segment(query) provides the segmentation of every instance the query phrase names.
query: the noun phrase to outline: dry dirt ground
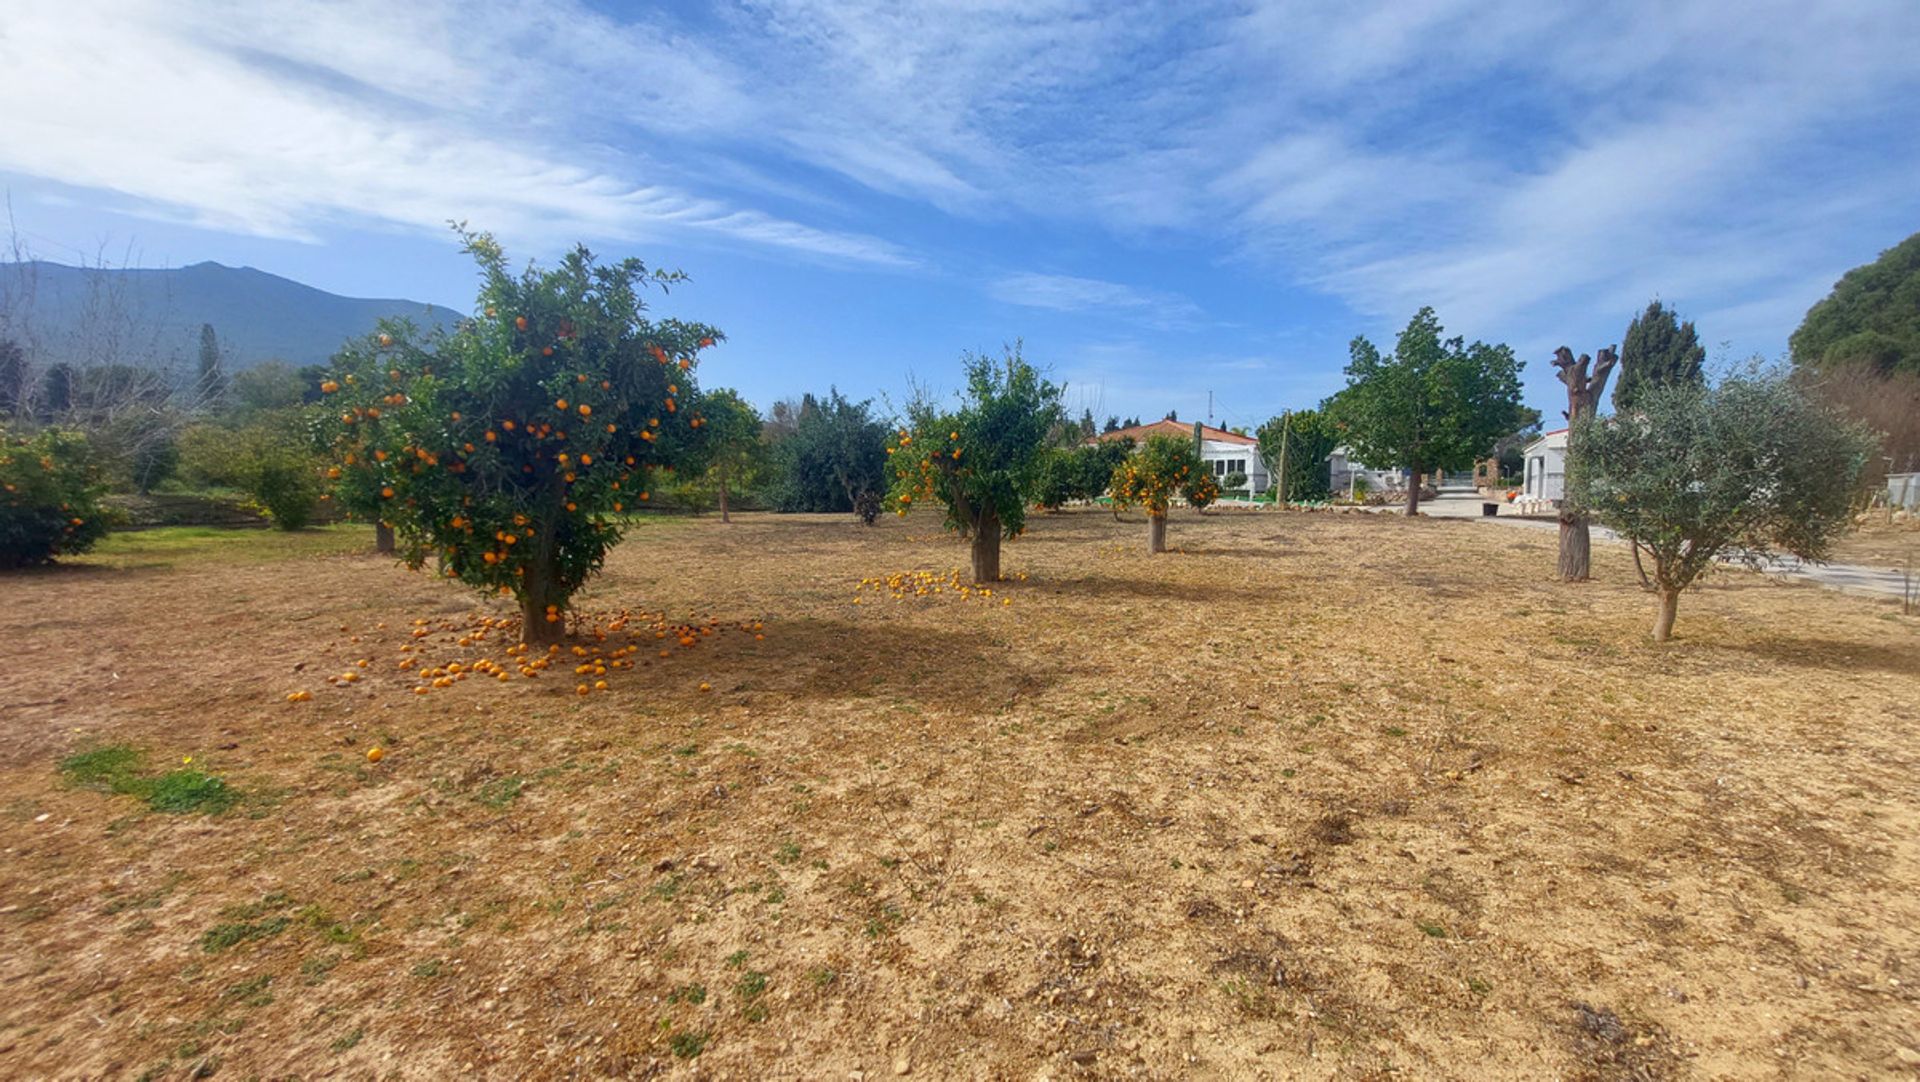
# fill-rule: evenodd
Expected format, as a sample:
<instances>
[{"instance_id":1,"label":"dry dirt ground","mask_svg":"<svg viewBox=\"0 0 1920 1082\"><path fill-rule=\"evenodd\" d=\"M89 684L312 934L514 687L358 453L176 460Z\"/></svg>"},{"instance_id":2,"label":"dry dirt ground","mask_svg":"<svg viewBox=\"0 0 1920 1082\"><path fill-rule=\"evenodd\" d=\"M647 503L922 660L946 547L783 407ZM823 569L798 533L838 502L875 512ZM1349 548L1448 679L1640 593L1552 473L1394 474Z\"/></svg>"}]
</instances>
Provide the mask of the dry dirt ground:
<instances>
[{"instance_id":1,"label":"dry dirt ground","mask_svg":"<svg viewBox=\"0 0 1920 1082\"><path fill-rule=\"evenodd\" d=\"M965 552L925 515L882 522L773 516L648 522L634 530L582 604L629 620L600 643L608 689L580 696L571 652L528 680L494 634L463 647L474 615L506 610L360 551L364 531L123 536L83 565L0 579L0 992L0 1077L96 1077L1329 1078L1863 1078L1912 1076L1920 1059L1920 621L1882 603L1729 571L1684 599L1674 644L1645 642L1653 608L1614 546L1595 546L1596 583L1553 583L1552 535L1375 515L1225 513L1174 520L1174 554L1146 556L1144 525L1092 510L1036 518L990 598L859 585L863 579L958 567ZM68 756L127 745L145 753L145 771L211 770L241 795L224 813L165 813L62 774ZM412 657L434 668L486 659L507 670L416 695Z\"/></svg>"},{"instance_id":2,"label":"dry dirt ground","mask_svg":"<svg viewBox=\"0 0 1920 1082\"><path fill-rule=\"evenodd\" d=\"M1864 521L1838 545L1832 557L1834 561L1892 570L1910 569L1920 579L1920 517L1910 517L1898 522L1890 521L1883 510L1862 515Z\"/></svg>"}]
</instances>

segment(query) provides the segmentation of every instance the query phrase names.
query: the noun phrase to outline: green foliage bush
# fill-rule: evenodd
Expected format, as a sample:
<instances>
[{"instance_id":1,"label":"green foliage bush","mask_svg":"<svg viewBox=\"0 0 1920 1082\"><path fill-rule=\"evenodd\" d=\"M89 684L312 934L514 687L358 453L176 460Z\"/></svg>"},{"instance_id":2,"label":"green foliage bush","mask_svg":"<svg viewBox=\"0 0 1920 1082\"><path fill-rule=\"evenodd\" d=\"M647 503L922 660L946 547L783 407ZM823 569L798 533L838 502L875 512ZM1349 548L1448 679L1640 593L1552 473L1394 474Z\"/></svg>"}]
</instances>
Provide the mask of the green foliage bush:
<instances>
[{"instance_id":1,"label":"green foliage bush","mask_svg":"<svg viewBox=\"0 0 1920 1082\"><path fill-rule=\"evenodd\" d=\"M0 568L15 568L48 563L60 556L85 552L109 531L108 513L101 503L107 489L85 438L77 433L51 428L27 436L0 426Z\"/></svg>"},{"instance_id":2,"label":"green foliage bush","mask_svg":"<svg viewBox=\"0 0 1920 1082\"><path fill-rule=\"evenodd\" d=\"M1094 501L1106 492L1115 468L1133 452L1134 442L1130 439L1113 439L1067 448L1054 448L1045 453L1039 467L1035 503L1050 511L1076 500Z\"/></svg>"},{"instance_id":3,"label":"green foliage bush","mask_svg":"<svg viewBox=\"0 0 1920 1082\"><path fill-rule=\"evenodd\" d=\"M772 475L768 493L776 509L787 512L836 512L859 511L870 523L885 489L887 425L873 414L870 401L851 402L833 388L823 401L807 394L803 399L792 431L771 447Z\"/></svg>"},{"instance_id":4,"label":"green foliage bush","mask_svg":"<svg viewBox=\"0 0 1920 1082\"><path fill-rule=\"evenodd\" d=\"M325 491L319 458L310 449L302 415L292 410L260 415L249 423L233 426L203 424L190 427L179 438L181 473L199 484L243 491L251 507L268 518L278 529L298 530L314 522L317 505Z\"/></svg>"}]
</instances>

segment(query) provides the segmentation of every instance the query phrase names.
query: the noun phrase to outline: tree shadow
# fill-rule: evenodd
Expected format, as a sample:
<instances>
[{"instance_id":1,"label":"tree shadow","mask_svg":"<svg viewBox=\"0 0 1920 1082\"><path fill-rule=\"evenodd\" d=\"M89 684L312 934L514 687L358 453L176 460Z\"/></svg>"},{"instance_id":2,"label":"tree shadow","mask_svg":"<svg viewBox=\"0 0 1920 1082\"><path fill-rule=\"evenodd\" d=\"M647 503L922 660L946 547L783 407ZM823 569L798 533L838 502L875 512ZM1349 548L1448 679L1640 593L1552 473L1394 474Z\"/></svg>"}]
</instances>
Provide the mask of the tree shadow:
<instances>
[{"instance_id":1,"label":"tree shadow","mask_svg":"<svg viewBox=\"0 0 1920 1082\"><path fill-rule=\"evenodd\" d=\"M778 633L755 645L756 682L765 690L786 693L796 702L876 698L904 698L930 708L988 713L1019 697L1035 695L1056 683L1059 674L1029 667L1022 652L994 643L986 634L954 628L921 628L899 622L873 623L804 618L780 621Z\"/></svg>"},{"instance_id":2,"label":"tree shadow","mask_svg":"<svg viewBox=\"0 0 1920 1082\"><path fill-rule=\"evenodd\" d=\"M1027 588L1071 598L1108 598L1160 600L1206 605L1246 601L1246 592L1226 585L1191 583L1158 579L1144 579L1105 577L1091 577L1025 584Z\"/></svg>"},{"instance_id":3,"label":"tree shadow","mask_svg":"<svg viewBox=\"0 0 1920 1082\"><path fill-rule=\"evenodd\" d=\"M1815 638L1765 638L1742 643L1724 644L1723 649L1738 650L1772 662L1799 667L1839 671L1879 671L1901 676L1920 677L1920 649L1886 644Z\"/></svg>"}]
</instances>

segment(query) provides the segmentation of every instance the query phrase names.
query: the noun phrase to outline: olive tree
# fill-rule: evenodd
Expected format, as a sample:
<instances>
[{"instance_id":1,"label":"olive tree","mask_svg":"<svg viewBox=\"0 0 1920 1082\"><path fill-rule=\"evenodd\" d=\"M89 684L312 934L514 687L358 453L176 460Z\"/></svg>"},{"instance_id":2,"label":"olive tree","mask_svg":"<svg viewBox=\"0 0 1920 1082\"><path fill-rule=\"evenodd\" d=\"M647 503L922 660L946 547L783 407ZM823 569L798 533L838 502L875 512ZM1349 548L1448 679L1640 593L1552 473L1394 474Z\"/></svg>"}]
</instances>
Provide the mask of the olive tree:
<instances>
[{"instance_id":1,"label":"olive tree","mask_svg":"<svg viewBox=\"0 0 1920 1082\"><path fill-rule=\"evenodd\" d=\"M1876 444L1871 433L1809 397L1781 373L1757 368L1728 377L1711 389L1684 383L1643 388L1632 409L1606 418L1581 417L1574 435L1582 453L1568 459L1567 502L1622 535L1632 546L1643 587L1659 596L1651 637L1664 642L1670 637L1680 595L1719 559L1733 559L1758 567L1780 551L1810 561L1822 560L1847 527L1863 469Z\"/></svg>"}]
</instances>

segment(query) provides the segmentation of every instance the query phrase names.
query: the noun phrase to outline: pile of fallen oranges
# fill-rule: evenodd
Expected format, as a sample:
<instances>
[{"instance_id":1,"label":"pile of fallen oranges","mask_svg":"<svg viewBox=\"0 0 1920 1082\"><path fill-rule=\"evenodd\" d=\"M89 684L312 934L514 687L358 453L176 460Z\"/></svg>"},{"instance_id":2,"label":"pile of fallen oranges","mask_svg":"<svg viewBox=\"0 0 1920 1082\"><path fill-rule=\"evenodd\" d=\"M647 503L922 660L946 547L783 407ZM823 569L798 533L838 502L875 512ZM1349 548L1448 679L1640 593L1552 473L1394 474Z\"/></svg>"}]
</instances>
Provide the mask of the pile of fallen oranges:
<instances>
[{"instance_id":1,"label":"pile of fallen oranges","mask_svg":"<svg viewBox=\"0 0 1920 1082\"><path fill-rule=\"evenodd\" d=\"M943 573L917 570L896 572L880 577L862 578L855 588L854 605L863 605L871 594L873 601L884 595L897 601L941 597L962 601L974 601L1011 606L1011 598L996 594L993 587L965 582L959 569ZM1022 572L1009 578L1024 582L1027 576Z\"/></svg>"},{"instance_id":2,"label":"pile of fallen oranges","mask_svg":"<svg viewBox=\"0 0 1920 1082\"><path fill-rule=\"evenodd\" d=\"M763 642L765 622L757 620L725 624L716 616L691 614L677 621L666 614L623 610L612 613L576 613L571 617L571 642L538 648L519 641L520 618L475 614L462 618L414 620L396 650L398 656L389 670L409 685L412 694L422 697L476 678L502 684L571 671L579 697L610 690L610 680L617 672L654 663L639 656L653 649L662 660L711 642L731 631ZM341 673L326 676L326 683L342 689L363 682L373 671L374 657L360 657ZM287 702L312 702L313 692L303 689L287 692ZM365 637L342 625L350 646L359 646ZM374 628L376 637L386 638L387 624L381 623ZM703 681L698 690L711 690Z\"/></svg>"}]
</instances>

